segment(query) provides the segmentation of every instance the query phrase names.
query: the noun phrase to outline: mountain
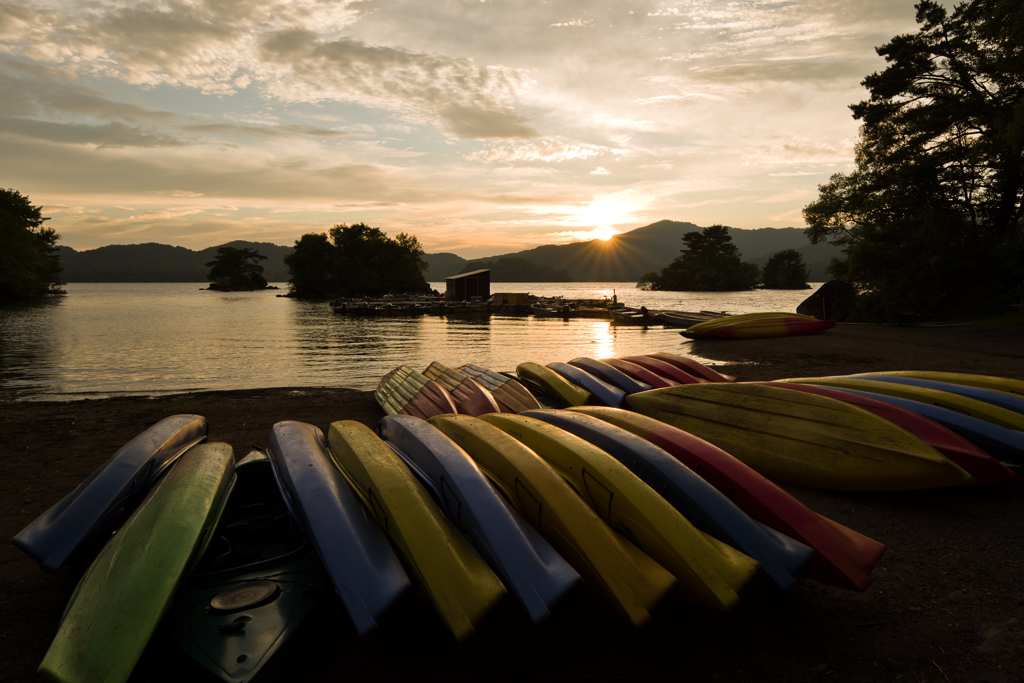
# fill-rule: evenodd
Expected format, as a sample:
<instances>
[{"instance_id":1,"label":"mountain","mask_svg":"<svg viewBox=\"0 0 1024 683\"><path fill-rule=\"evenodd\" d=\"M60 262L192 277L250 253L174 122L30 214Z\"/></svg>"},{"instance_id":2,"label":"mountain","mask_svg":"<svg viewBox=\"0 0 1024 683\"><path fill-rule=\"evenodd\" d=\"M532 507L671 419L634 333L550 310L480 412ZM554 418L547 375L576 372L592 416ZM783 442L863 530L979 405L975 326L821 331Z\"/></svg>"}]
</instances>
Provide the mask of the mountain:
<instances>
[{"instance_id":1,"label":"mountain","mask_svg":"<svg viewBox=\"0 0 1024 683\"><path fill-rule=\"evenodd\" d=\"M82 282L207 282L208 263L215 259L217 247L210 247L200 251L194 251L187 248L151 243L132 245L112 245L85 251L77 251L68 247L59 247L62 280L69 283ZM220 246L253 249L268 258L258 263L264 268L263 276L272 283L288 281L288 271L282 259L294 249L273 244L242 241L232 241Z\"/></svg>"}]
</instances>

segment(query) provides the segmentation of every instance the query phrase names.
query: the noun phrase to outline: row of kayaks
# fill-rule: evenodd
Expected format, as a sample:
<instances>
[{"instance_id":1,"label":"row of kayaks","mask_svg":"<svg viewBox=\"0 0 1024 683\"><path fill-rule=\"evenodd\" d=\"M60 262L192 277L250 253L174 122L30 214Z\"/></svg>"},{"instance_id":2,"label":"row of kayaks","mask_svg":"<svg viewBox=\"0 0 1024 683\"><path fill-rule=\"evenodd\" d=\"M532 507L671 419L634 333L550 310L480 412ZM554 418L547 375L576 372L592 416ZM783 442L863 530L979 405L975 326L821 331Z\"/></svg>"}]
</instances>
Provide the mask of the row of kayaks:
<instances>
[{"instance_id":1,"label":"row of kayaks","mask_svg":"<svg viewBox=\"0 0 1024 683\"><path fill-rule=\"evenodd\" d=\"M726 316L693 325L679 333L683 336L691 339L714 338L735 339L768 338L796 336L820 333L835 327L835 321L817 319L813 316L784 312L764 312Z\"/></svg>"}]
</instances>

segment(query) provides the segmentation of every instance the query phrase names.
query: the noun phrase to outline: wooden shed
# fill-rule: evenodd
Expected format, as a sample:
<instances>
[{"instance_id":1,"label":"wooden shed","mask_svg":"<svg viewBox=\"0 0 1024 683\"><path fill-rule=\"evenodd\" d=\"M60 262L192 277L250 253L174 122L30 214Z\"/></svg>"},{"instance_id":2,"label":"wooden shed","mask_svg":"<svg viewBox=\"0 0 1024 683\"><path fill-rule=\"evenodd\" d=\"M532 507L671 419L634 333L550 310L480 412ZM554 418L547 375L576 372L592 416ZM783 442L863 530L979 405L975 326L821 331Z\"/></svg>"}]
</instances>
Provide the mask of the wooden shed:
<instances>
[{"instance_id":1,"label":"wooden shed","mask_svg":"<svg viewBox=\"0 0 1024 683\"><path fill-rule=\"evenodd\" d=\"M468 301L475 297L479 297L483 301L490 299L490 269L484 269L461 274L446 278L446 290L445 299L455 301Z\"/></svg>"}]
</instances>

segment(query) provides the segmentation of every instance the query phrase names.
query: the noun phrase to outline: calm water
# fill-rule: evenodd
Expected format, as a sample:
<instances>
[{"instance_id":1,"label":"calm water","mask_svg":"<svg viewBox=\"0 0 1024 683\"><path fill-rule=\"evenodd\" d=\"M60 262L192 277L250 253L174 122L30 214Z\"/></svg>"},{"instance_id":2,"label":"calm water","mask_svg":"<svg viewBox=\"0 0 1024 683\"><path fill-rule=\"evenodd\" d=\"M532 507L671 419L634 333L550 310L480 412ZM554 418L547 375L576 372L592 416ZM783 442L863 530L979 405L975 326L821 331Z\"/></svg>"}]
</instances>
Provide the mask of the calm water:
<instances>
[{"instance_id":1,"label":"calm water","mask_svg":"<svg viewBox=\"0 0 1024 683\"><path fill-rule=\"evenodd\" d=\"M579 356L602 358L663 350L686 354L690 343L673 329L614 326L603 320L569 320L493 316L482 320L424 316L405 318L354 318L333 314L324 301L298 301L275 296L287 290L243 293L201 291L199 283L121 284L82 283L66 285L68 295L51 301L0 308L0 393L22 399L62 399L127 394L149 395L196 390L297 386L336 386L373 390L382 375L401 363L422 369L434 359L454 366L470 361L496 370L513 370L518 363L564 361ZM528 285L492 284L492 291L527 291L536 295L572 298L601 298L615 294L627 306L693 311L706 310L740 313L777 310L792 311L812 290L721 293L642 292L631 283L536 283ZM443 282L431 285L443 292Z\"/></svg>"}]
</instances>

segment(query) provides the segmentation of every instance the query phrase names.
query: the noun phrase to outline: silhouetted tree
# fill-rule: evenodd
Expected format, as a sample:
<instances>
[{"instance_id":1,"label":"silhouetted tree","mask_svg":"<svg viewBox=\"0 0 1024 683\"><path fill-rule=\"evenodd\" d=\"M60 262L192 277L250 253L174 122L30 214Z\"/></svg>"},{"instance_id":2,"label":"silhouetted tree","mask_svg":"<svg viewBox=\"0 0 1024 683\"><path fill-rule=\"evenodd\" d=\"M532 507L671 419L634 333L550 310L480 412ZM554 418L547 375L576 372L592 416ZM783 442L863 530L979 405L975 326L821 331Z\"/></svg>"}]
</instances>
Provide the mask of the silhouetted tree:
<instances>
[{"instance_id":1,"label":"silhouetted tree","mask_svg":"<svg viewBox=\"0 0 1024 683\"><path fill-rule=\"evenodd\" d=\"M256 262L268 258L255 250L247 248L240 249L227 246L217 247L217 255L215 260L205 264L210 270L206 278L211 281L211 288L250 289L266 288L267 283L262 277L263 268Z\"/></svg>"},{"instance_id":2,"label":"silhouetted tree","mask_svg":"<svg viewBox=\"0 0 1024 683\"><path fill-rule=\"evenodd\" d=\"M810 272L803 260L802 254L797 249L786 249L775 253L770 257L762 271L761 278L763 285L766 289L807 289L807 281Z\"/></svg>"},{"instance_id":3,"label":"silhouetted tree","mask_svg":"<svg viewBox=\"0 0 1024 683\"><path fill-rule=\"evenodd\" d=\"M733 243L726 226L714 225L697 232L687 232L682 239L687 248L657 275L652 279L650 273L645 275L641 284L649 284L648 289L674 291L738 291L754 289L759 281L759 269L755 264L742 262L738 249Z\"/></svg>"},{"instance_id":4,"label":"silhouetted tree","mask_svg":"<svg viewBox=\"0 0 1024 683\"><path fill-rule=\"evenodd\" d=\"M0 301L60 293L60 267L57 243L60 238L56 231L43 225L50 218L41 216L41 208L32 205L27 197L12 189L0 189Z\"/></svg>"}]
</instances>

